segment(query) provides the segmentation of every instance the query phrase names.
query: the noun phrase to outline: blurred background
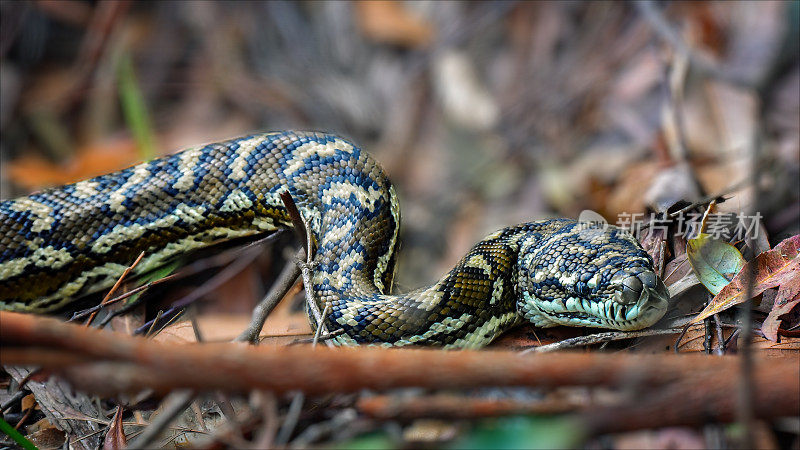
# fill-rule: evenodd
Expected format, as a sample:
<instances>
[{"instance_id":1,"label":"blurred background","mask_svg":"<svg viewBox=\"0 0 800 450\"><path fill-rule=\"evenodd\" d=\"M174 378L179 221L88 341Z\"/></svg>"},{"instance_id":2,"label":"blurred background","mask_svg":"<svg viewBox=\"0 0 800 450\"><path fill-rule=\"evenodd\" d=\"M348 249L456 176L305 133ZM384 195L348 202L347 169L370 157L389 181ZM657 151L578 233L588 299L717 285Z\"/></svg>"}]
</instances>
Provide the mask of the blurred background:
<instances>
[{"instance_id":1,"label":"blurred background","mask_svg":"<svg viewBox=\"0 0 800 450\"><path fill-rule=\"evenodd\" d=\"M720 207L731 212L752 212L754 193L744 183L754 166L763 175L758 207L772 242L798 232L800 212L799 137L800 73L798 69L799 2L612 3L608 2L107 2L103 1L2 1L0 113L0 198L7 199L49 186L80 180L191 146L260 130L307 129L331 131L353 139L381 162L399 190L403 220L398 286L406 290L435 280L484 235L506 225L553 216L577 217L582 210L593 209L615 224L620 214L663 209L678 200L696 201L708 195L726 193L731 198ZM218 293L243 313L263 294L270 282L263 267L238 273L232 292ZM259 263L272 268L271 257L258 255Z\"/></svg>"}]
</instances>

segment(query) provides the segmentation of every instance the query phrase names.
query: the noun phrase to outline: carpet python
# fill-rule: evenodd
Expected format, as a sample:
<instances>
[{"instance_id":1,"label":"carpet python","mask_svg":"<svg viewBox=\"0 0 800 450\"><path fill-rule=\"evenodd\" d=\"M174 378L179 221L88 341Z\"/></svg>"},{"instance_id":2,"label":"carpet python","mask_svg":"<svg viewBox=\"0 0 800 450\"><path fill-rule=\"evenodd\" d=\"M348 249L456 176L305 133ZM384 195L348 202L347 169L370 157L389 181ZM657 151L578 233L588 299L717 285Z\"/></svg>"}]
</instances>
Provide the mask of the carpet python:
<instances>
[{"instance_id":1,"label":"carpet python","mask_svg":"<svg viewBox=\"0 0 800 450\"><path fill-rule=\"evenodd\" d=\"M613 226L600 226L563 219L537 221L504 228L482 239L434 285L402 294L390 294L395 267L400 219L399 198L383 170L368 154L349 141L330 134L288 131L252 135L194 148L105 175L0 203L0 310L46 313L66 308L81 296L109 288L142 251L146 253L134 273L146 273L188 252L229 239L250 236L292 225L279 194L289 192L310 227L317 246L312 279L314 295L320 310L329 305L325 323L328 330L344 329L335 339L337 344L420 345L468 348L484 346L501 333L525 319L540 327L563 325L633 330L653 325L666 311L668 293L654 273L652 260L630 233Z\"/></svg>"}]
</instances>

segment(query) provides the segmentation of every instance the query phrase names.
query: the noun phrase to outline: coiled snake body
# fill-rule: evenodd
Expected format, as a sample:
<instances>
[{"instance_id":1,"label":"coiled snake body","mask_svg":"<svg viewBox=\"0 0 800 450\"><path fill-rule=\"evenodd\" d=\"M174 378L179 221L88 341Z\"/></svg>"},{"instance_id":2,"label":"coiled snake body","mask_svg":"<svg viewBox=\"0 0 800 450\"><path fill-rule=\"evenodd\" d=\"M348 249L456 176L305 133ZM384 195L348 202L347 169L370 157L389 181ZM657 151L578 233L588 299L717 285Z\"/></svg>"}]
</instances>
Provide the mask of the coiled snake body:
<instances>
[{"instance_id":1,"label":"coiled snake body","mask_svg":"<svg viewBox=\"0 0 800 450\"><path fill-rule=\"evenodd\" d=\"M42 313L64 308L80 296L109 287L142 251L146 255L135 271L145 273L184 253L228 239L258 234L292 224L279 195L288 191L309 223L317 245L313 275L314 294L321 311L327 303L326 328L345 330L335 338L339 344L367 343L397 346L415 344L454 347L481 347L516 323L526 319L539 326L568 325L633 330L651 325L666 312L667 289L654 273L651 259L631 235L613 226L600 227L564 219L538 221L505 228L478 242L452 270L431 287L390 296L401 216L395 190L379 165L361 149L340 137L311 131L257 134L195 148L103 176L0 203L0 309Z\"/></svg>"}]
</instances>

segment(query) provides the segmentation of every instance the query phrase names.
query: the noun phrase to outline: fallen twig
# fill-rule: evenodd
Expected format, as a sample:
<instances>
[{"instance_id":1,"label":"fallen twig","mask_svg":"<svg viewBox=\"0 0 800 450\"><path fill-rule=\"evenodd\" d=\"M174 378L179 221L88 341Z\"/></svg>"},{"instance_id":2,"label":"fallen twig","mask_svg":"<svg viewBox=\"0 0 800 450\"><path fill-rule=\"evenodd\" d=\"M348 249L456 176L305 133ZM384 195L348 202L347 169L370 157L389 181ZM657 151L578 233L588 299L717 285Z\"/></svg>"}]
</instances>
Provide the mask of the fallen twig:
<instances>
[{"instance_id":1,"label":"fallen twig","mask_svg":"<svg viewBox=\"0 0 800 450\"><path fill-rule=\"evenodd\" d=\"M4 403L0 407L0 414L5 413L7 409L14 405L24 397L27 395L26 391L19 387L19 390Z\"/></svg>"},{"instance_id":2,"label":"fallen twig","mask_svg":"<svg viewBox=\"0 0 800 450\"><path fill-rule=\"evenodd\" d=\"M288 292L294 285L300 273L300 269L293 261L289 261L285 265L281 272L266 295L253 310L251 321L248 326L235 340L238 342L247 342L256 343L267 317Z\"/></svg>"},{"instance_id":3,"label":"fallen twig","mask_svg":"<svg viewBox=\"0 0 800 450\"><path fill-rule=\"evenodd\" d=\"M137 329L134 334L141 334L148 331L161 320L168 322L174 320L185 307L193 303L220 286L247 267L258 255L257 249L254 249L230 264L196 289L192 290L189 294L174 302L170 308L162 316L147 322Z\"/></svg>"},{"instance_id":4,"label":"fallen twig","mask_svg":"<svg viewBox=\"0 0 800 450\"><path fill-rule=\"evenodd\" d=\"M678 33L656 8L653 2L648 0L641 0L633 3L645 19L653 28L659 37L671 45L676 51L689 60L692 66L708 76L745 88L757 88L757 80L751 80L720 66L705 55L694 50L684 41Z\"/></svg>"},{"instance_id":5,"label":"fallen twig","mask_svg":"<svg viewBox=\"0 0 800 450\"><path fill-rule=\"evenodd\" d=\"M374 418L384 420L393 420L428 418L469 419L492 417L517 414L559 414L579 410L589 406L584 402L576 402L561 398L557 400L535 401L522 401L508 398L504 399L475 397L445 394L427 396L402 397L389 395L379 395L359 398L355 407L362 413Z\"/></svg>"},{"instance_id":6,"label":"fallen twig","mask_svg":"<svg viewBox=\"0 0 800 450\"><path fill-rule=\"evenodd\" d=\"M308 222L300 213L291 195L287 192L282 192L280 196L289 215L296 235L303 245L305 256L297 259L296 263L300 270L303 282L306 301L308 309L312 313L317 330L315 334L315 342L319 340L320 331L324 337L330 334L325 325L324 314L320 312L319 307L314 296L312 276L311 272L313 267L314 249L313 235ZM326 345L333 346L331 341L325 340Z\"/></svg>"},{"instance_id":7,"label":"fallen twig","mask_svg":"<svg viewBox=\"0 0 800 450\"><path fill-rule=\"evenodd\" d=\"M146 252L141 252L137 258L130 266L126 268L109 291L103 299L100 304L101 307L109 302L113 295L131 271L137 266L144 256ZM98 310L93 310L85 323L85 326L90 326L97 314Z\"/></svg>"},{"instance_id":8,"label":"fallen twig","mask_svg":"<svg viewBox=\"0 0 800 450\"><path fill-rule=\"evenodd\" d=\"M205 391L247 392L254 389L282 393L301 391L308 395L415 386L432 389L450 389L492 386L532 386L541 387L576 386L620 388L634 392L648 392L648 396L635 395L631 400L639 409L639 416L628 412L627 406L616 416L636 417L635 421L625 424L591 415L592 430L598 430L735 420L735 402L741 365L737 356L708 357L702 354L684 355L664 354L654 355L587 353L557 353L541 356L502 351L497 352L420 350L389 350L377 348L312 348L305 346L271 348L226 344L184 344L164 343L102 330L88 329L52 319L0 311L0 340L3 364L40 366L62 376L76 388L104 396L150 388L159 394L178 389ZM770 358L755 356L752 375L757 392L753 406L756 417L767 418L794 415L800 402L800 366L796 357ZM657 406L659 414L642 414ZM663 409L675 408L667 415Z\"/></svg>"},{"instance_id":9,"label":"fallen twig","mask_svg":"<svg viewBox=\"0 0 800 450\"><path fill-rule=\"evenodd\" d=\"M314 349L303 346L272 348L244 346L229 343L211 344L173 344L157 342L102 330L84 329L52 319L8 312L0 312L0 343L3 347L3 364L35 364L62 374L88 390L110 392L147 387L162 392L181 387L242 392L254 388L284 392L302 390L311 393L350 392L364 388L383 389L392 387L413 386L440 388L491 386L562 386L567 385L614 386L625 380L636 379L647 385L669 383L682 378L686 372L721 370L725 373L736 372L738 365L734 357L707 358L694 355L556 354L541 357L501 351L496 352L417 350L368 348ZM800 370L795 361L770 359L770 372L792 379ZM100 383L97 377L115 369L120 369ZM790 395L800 387L793 386L786 391Z\"/></svg>"},{"instance_id":10,"label":"fallen twig","mask_svg":"<svg viewBox=\"0 0 800 450\"><path fill-rule=\"evenodd\" d=\"M556 351L619 340L650 336L675 334L681 332L682 327L678 328L658 329L650 329L639 331L618 331L598 333L585 336L580 336L563 340L555 343L530 348L523 351L523 354L535 352L539 353Z\"/></svg>"},{"instance_id":11,"label":"fallen twig","mask_svg":"<svg viewBox=\"0 0 800 450\"><path fill-rule=\"evenodd\" d=\"M171 393L162 403L163 407L161 412L155 418L133 441L129 443L129 448L146 448L151 446L162 432L190 405L194 398L194 392L190 390L180 390Z\"/></svg>"},{"instance_id":12,"label":"fallen twig","mask_svg":"<svg viewBox=\"0 0 800 450\"><path fill-rule=\"evenodd\" d=\"M151 281L145 284L113 298L92 307L73 313L72 317L68 320L71 322L82 318L90 314L93 314L111 305L128 298L143 291L148 289L153 286L174 279L177 274L172 274L162 278Z\"/></svg>"}]
</instances>

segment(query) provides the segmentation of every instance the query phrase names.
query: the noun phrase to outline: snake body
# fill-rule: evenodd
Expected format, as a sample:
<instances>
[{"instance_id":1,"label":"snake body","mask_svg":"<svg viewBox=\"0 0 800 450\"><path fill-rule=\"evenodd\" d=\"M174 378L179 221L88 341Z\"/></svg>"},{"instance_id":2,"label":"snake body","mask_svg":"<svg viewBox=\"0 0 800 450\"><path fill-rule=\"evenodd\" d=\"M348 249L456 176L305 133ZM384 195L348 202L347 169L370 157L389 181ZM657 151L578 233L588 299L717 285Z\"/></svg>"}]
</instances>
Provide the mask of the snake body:
<instances>
[{"instance_id":1,"label":"snake body","mask_svg":"<svg viewBox=\"0 0 800 450\"><path fill-rule=\"evenodd\" d=\"M664 314L668 298L664 285L654 274L652 260L632 236L617 227L586 224L562 218L521 224L500 230L477 243L452 270L431 286L402 294L390 295L398 245L400 210L395 190L381 167L365 152L347 140L329 134L287 131L252 135L190 149L106 175L0 203L0 309L40 313L61 310L83 295L110 287L142 251L146 254L134 272L148 272L187 252L233 238L255 235L292 225L279 194L289 192L309 225L318 248L313 265L313 291L319 309L329 311L324 319L328 330L344 329L335 339L338 344L429 345L452 347L481 347L523 319L540 326L567 325L631 330L650 326Z\"/></svg>"}]
</instances>

